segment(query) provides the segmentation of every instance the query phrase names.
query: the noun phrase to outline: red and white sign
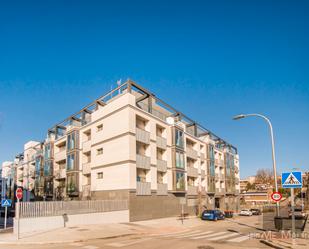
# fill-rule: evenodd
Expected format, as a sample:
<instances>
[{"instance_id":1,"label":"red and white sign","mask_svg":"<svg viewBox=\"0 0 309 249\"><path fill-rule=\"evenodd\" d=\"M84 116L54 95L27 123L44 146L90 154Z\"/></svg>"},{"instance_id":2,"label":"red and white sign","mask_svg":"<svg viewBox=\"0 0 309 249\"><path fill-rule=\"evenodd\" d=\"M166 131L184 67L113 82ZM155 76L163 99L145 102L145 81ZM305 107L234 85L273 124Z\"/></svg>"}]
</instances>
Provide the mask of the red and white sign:
<instances>
[{"instance_id":1,"label":"red and white sign","mask_svg":"<svg viewBox=\"0 0 309 249\"><path fill-rule=\"evenodd\" d=\"M282 194L279 192L273 192L271 196L272 200L276 202L280 201L282 198Z\"/></svg>"},{"instance_id":2,"label":"red and white sign","mask_svg":"<svg viewBox=\"0 0 309 249\"><path fill-rule=\"evenodd\" d=\"M17 188L16 193L16 198L20 200L20 198L21 200L23 196L23 192L21 188Z\"/></svg>"}]
</instances>

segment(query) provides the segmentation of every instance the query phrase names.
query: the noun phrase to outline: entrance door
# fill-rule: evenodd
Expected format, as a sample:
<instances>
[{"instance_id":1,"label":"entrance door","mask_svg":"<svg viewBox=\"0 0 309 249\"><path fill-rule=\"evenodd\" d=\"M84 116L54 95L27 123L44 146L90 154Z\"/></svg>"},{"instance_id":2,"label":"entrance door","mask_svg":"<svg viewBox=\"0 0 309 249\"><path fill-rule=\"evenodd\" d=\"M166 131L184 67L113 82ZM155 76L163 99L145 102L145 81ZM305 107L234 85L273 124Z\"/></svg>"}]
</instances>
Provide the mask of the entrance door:
<instances>
[{"instance_id":1,"label":"entrance door","mask_svg":"<svg viewBox=\"0 0 309 249\"><path fill-rule=\"evenodd\" d=\"M215 198L215 208L219 209L220 207L220 198Z\"/></svg>"}]
</instances>

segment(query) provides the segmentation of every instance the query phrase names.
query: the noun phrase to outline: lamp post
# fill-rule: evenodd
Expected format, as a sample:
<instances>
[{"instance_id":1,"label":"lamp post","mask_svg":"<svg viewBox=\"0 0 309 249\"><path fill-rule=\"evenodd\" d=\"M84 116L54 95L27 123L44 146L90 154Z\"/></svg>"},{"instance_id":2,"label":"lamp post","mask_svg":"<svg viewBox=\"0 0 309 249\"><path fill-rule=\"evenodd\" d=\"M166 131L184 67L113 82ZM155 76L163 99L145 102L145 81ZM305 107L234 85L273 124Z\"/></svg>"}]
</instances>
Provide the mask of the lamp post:
<instances>
[{"instance_id":1,"label":"lamp post","mask_svg":"<svg viewBox=\"0 0 309 249\"><path fill-rule=\"evenodd\" d=\"M270 121L266 116L259 114L254 113L252 114L243 114L237 115L233 117L233 120L237 120L252 116L254 116L262 118L268 123L270 131L271 140L272 150L272 154L273 170L274 174L275 188L276 192L278 192L278 187L277 178L276 167L275 148L274 141L273 130L272 125ZM276 202L276 216L279 216L279 202Z\"/></svg>"}]
</instances>

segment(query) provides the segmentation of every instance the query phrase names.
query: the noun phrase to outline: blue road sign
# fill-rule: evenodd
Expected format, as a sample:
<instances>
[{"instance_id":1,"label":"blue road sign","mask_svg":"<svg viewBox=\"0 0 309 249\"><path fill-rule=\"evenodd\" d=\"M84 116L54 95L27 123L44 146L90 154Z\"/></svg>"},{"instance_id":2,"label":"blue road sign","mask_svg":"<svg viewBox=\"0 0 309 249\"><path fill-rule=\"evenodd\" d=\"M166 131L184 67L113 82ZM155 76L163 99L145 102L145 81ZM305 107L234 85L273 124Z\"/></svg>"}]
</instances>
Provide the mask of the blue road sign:
<instances>
[{"instance_id":1,"label":"blue road sign","mask_svg":"<svg viewBox=\"0 0 309 249\"><path fill-rule=\"evenodd\" d=\"M301 188L302 186L302 172L284 172L286 173L282 173L282 187L285 188Z\"/></svg>"},{"instance_id":2,"label":"blue road sign","mask_svg":"<svg viewBox=\"0 0 309 249\"><path fill-rule=\"evenodd\" d=\"M2 199L1 202L1 206L4 207L10 207L12 203L13 202L9 199Z\"/></svg>"}]
</instances>

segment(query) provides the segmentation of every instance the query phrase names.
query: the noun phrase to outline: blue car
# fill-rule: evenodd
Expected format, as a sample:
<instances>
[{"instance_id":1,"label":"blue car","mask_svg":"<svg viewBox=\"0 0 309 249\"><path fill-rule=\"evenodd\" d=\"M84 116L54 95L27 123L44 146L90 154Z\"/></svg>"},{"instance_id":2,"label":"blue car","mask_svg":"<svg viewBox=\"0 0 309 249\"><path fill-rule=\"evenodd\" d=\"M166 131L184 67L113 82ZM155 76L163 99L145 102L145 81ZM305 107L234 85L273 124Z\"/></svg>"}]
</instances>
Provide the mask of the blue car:
<instances>
[{"instance_id":1,"label":"blue car","mask_svg":"<svg viewBox=\"0 0 309 249\"><path fill-rule=\"evenodd\" d=\"M225 216L223 212L219 210L207 210L203 211L201 218L203 220L214 220L212 221L220 220L224 220L225 218Z\"/></svg>"}]
</instances>

